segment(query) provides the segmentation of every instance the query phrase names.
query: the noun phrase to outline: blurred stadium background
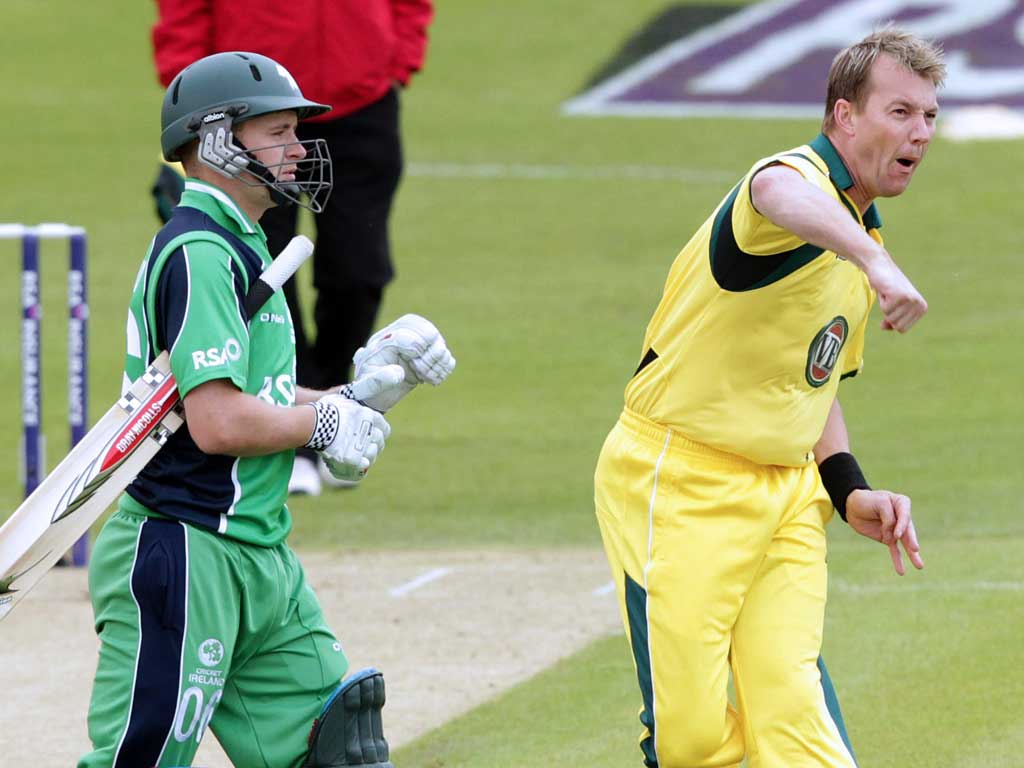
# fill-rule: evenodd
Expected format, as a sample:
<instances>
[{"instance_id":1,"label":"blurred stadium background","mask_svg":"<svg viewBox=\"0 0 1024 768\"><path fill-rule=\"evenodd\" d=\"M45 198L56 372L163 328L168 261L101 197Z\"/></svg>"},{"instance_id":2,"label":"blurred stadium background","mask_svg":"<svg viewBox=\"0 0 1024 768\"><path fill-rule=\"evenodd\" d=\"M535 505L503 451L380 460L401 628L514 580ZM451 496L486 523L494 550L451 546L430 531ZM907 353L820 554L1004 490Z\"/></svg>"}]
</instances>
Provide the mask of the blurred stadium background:
<instances>
[{"instance_id":1,"label":"blurred stadium background","mask_svg":"<svg viewBox=\"0 0 1024 768\"><path fill-rule=\"evenodd\" d=\"M450 382L396 411L388 453L359 492L296 500L295 548L331 552L409 549L594 550L600 546L591 506L593 460L621 405L621 389L637 362L642 334L671 260L690 234L754 159L813 138L816 119L573 117L562 113L564 103L657 42L724 15L735 3L618 2L440 0L425 68L403 100L408 166L393 225L398 278L387 295L383 321L409 310L427 314L445 333L460 365ZM871 330L865 374L843 386L842 397L855 448L874 483L911 494L927 569L900 580L891 574L887 554L834 522L830 531L831 595L824 648L861 765L880 768L1024 766L1024 667L1019 663L1024 629L1024 524L1020 462L1024 244L1018 221L1024 154L1019 139L961 143L938 138L907 195L881 204L888 247L930 302L930 315L905 339ZM160 91L153 72L148 38L156 10L149 2L5 0L2 104L5 178L0 219L19 222L63 221L87 227L90 238L92 420L118 395L126 303L139 261L157 226L149 193L158 153ZM624 637L614 633L463 717L397 751L400 768L639 765L636 693ZM20 502L17 448L19 430L17 254L9 249L8 319L0 327L5 376L0 382L0 499L9 511ZM50 467L66 449L62 254L45 267L45 401ZM989 1L1015 17L1017 46L1024 44L1024 3ZM635 36L659 16L678 26Z\"/></svg>"}]
</instances>

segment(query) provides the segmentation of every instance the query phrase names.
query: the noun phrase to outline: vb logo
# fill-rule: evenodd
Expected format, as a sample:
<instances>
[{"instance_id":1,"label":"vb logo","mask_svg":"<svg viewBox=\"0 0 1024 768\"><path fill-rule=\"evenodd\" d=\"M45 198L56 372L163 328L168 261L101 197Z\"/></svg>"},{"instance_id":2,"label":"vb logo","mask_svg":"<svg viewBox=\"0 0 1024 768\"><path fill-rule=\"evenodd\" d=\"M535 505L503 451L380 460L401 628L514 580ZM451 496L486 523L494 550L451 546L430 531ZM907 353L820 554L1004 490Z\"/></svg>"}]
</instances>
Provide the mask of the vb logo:
<instances>
[{"instance_id":1,"label":"vb logo","mask_svg":"<svg viewBox=\"0 0 1024 768\"><path fill-rule=\"evenodd\" d=\"M838 360L840 352L848 336L848 324L845 318L841 316L837 316L818 332L810 344L805 372L807 382L813 387L820 387L828 381Z\"/></svg>"}]
</instances>

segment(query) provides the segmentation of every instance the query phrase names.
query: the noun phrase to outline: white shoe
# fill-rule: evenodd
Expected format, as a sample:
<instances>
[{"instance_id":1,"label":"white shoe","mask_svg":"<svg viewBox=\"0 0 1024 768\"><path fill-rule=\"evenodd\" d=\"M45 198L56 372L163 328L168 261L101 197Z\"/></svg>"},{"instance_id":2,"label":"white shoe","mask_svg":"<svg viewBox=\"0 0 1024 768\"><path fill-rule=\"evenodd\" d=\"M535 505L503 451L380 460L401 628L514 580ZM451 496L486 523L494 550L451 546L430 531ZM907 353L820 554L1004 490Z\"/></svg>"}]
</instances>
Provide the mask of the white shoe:
<instances>
[{"instance_id":1,"label":"white shoe","mask_svg":"<svg viewBox=\"0 0 1024 768\"><path fill-rule=\"evenodd\" d=\"M317 497L321 492L321 479L314 461L303 456L296 456L288 486L288 494L304 494Z\"/></svg>"},{"instance_id":2,"label":"white shoe","mask_svg":"<svg viewBox=\"0 0 1024 768\"><path fill-rule=\"evenodd\" d=\"M358 487L359 482L336 478L331 473L323 459L318 456L317 464L319 472L319 479L325 485L331 488L338 489L348 489Z\"/></svg>"}]
</instances>

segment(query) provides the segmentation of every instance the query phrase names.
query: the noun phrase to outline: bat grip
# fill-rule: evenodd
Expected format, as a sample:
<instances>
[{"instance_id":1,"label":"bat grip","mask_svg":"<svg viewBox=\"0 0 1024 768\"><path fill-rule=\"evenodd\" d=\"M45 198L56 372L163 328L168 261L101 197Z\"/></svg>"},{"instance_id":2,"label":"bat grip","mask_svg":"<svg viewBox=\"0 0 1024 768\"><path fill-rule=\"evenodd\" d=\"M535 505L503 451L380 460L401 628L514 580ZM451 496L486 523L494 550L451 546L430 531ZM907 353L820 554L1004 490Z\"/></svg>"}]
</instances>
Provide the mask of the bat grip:
<instances>
[{"instance_id":1,"label":"bat grip","mask_svg":"<svg viewBox=\"0 0 1024 768\"><path fill-rule=\"evenodd\" d=\"M292 239L289 243L252 285L246 297L245 307L247 315L251 318L276 291L280 289L287 280L294 275L313 252L313 244L307 237L300 235Z\"/></svg>"}]
</instances>

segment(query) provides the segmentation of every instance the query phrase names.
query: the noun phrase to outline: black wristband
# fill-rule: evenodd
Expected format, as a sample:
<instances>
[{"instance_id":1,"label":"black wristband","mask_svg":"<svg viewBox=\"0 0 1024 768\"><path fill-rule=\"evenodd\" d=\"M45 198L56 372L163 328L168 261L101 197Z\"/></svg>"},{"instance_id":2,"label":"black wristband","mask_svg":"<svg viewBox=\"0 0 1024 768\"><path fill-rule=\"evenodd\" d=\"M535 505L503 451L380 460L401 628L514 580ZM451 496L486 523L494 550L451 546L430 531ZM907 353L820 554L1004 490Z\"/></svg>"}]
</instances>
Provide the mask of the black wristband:
<instances>
[{"instance_id":1,"label":"black wristband","mask_svg":"<svg viewBox=\"0 0 1024 768\"><path fill-rule=\"evenodd\" d=\"M842 519L846 522L846 501L851 492L858 489L870 490L870 486L867 482L854 456L847 452L840 452L832 455L822 461L818 468L822 482L835 508Z\"/></svg>"}]
</instances>

